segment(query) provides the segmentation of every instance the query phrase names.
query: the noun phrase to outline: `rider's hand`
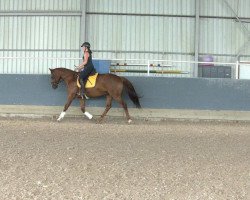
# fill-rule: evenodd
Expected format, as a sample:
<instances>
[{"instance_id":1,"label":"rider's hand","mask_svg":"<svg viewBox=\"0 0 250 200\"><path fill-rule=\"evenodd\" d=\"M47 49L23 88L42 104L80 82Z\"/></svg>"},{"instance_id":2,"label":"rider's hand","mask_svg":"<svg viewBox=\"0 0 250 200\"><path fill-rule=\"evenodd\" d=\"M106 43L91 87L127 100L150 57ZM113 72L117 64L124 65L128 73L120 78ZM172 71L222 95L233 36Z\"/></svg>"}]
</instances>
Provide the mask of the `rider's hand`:
<instances>
[{"instance_id":1,"label":"rider's hand","mask_svg":"<svg viewBox=\"0 0 250 200\"><path fill-rule=\"evenodd\" d=\"M80 71L78 66L74 65L75 68L74 71L79 72Z\"/></svg>"}]
</instances>

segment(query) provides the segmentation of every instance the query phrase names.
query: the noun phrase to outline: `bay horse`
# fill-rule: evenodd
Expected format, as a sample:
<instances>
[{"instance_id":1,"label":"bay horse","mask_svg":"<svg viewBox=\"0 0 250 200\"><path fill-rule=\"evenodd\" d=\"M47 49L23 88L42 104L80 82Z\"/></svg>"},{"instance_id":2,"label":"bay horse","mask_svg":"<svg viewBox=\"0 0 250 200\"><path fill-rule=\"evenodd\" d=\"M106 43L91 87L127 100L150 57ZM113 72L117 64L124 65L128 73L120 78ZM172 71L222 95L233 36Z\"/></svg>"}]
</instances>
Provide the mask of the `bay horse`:
<instances>
[{"instance_id":1,"label":"bay horse","mask_svg":"<svg viewBox=\"0 0 250 200\"><path fill-rule=\"evenodd\" d=\"M86 88L85 93L88 97L92 98L106 95L106 107L99 120L101 122L111 107L112 99L116 100L123 108L125 112L128 123L132 122L131 118L128 112L127 105L122 97L123 90L125 89L129 97L134 104L137 108L141 108L140 101L139 103L139 98L132 84L128 79L112 74L98 74L95 87L91 88ZM79 98L81 110L90 120L93 116L85 110L85 99L81 97L79 93L79 89L77 85L77 78L80 73L69 69L63 68L56 68L54 69L49 69L51 73L51 84L53 89L56 89L61 80L65 81L67 88L67 101L65 105L63 110L57 120L57 121L61 121L65 115L67 110L74 99Z\"/></svg>"}]
</instances>

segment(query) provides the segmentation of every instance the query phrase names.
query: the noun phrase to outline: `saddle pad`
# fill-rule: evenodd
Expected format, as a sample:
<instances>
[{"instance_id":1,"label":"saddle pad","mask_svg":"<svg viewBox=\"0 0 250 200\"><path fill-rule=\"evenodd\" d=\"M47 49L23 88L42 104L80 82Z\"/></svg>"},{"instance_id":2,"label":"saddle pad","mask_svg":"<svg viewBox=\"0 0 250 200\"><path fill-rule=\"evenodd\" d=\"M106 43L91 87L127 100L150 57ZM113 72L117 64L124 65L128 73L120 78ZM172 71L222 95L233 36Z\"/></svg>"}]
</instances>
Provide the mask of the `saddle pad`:
<instances>
[{"instance_id":1,"label":"saddle pad","mask_svg":"<svg viewBox=\"0 0 250 200\"><path fill-rule=\"evenodd\" d=\"M91 88L95 87L96 83L96 78L97 80L98 73L97 73L93 75L88 77L88 79L86 83L85 88ZM77 85L80 89L81 87L79 80L79 76L77 79Z\"/></svg>"}]
</instances>

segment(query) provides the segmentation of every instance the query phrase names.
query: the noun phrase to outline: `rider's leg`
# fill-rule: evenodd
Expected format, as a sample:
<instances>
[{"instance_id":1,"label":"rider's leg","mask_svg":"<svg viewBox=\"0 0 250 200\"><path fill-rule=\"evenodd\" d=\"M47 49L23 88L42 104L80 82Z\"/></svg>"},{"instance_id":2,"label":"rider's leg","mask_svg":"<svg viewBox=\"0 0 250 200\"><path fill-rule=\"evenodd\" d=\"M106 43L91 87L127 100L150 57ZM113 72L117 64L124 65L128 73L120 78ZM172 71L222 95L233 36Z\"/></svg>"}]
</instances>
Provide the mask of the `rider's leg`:
<instances>
[{"instance_id":1,"label":"rider's leg","mask_svg":"<svg viewBox=\"0 0 250 200\"><path fill-rule=\"evenodd\" d=\"M83 80L83 79L80 78L81 90L80 96L81 95L83 98L85 95L85 85L87 81L87 78Z\"/></svg>"},{"instance_id":2,"label":"rider's leg","mask_svg":"<svg viewBox=\"0 0 250 200\"><path fill-rule=\"evenodd\" d=\"M81 89L79 90L81 90L80 94L82 97L83 98L84 97L85 89L85 85L88 75L88 71L85 67L80 73L80 79Z\"/></svg>"},{"instance_id":3,"label":"rider's leg","mask_svg":"<svg viewBox=\"0 0 250 200\"><path fill-rule=\"evenodd\" d=\"M88 66L84 66L86 67L80 72L80 76L81 92L81 96L84 97L85 95L85 85L88 79L88 77L91 73L93 70L93 68Z\"/></svg>"},{"instance_id":4,"label":"rider's leg","mask_svg":"<svg viewBox=\"0 0 250 200\"><path fill-rule=\"evenodd\" d=\"M81 96L82 98L86 97L84 98L88 99L85 94L85 86L88 79L88 77L91 71L90 72L91 68L90 70L87 66L82 72L81 70L80 77L81 90L80 94L81 92Z\"/></svg>"}]
</instances>

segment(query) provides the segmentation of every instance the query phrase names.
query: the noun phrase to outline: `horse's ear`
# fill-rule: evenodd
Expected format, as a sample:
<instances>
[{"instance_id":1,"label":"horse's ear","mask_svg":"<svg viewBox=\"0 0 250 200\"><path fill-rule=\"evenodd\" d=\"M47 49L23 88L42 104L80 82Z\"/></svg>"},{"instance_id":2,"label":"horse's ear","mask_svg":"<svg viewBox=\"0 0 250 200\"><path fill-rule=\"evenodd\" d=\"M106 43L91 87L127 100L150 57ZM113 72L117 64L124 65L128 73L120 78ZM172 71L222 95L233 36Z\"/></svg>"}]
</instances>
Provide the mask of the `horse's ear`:
<instances>
[{"instance_id":1,"label":"horse's ear","mask_svg":"<svg viewBox=\"0 0 250 200\"><path fill-rule=\"evenodd\" d=\"M51 73L52 71L54 70L50 68L49 69Z\"/></svg>"}]
</instances>

